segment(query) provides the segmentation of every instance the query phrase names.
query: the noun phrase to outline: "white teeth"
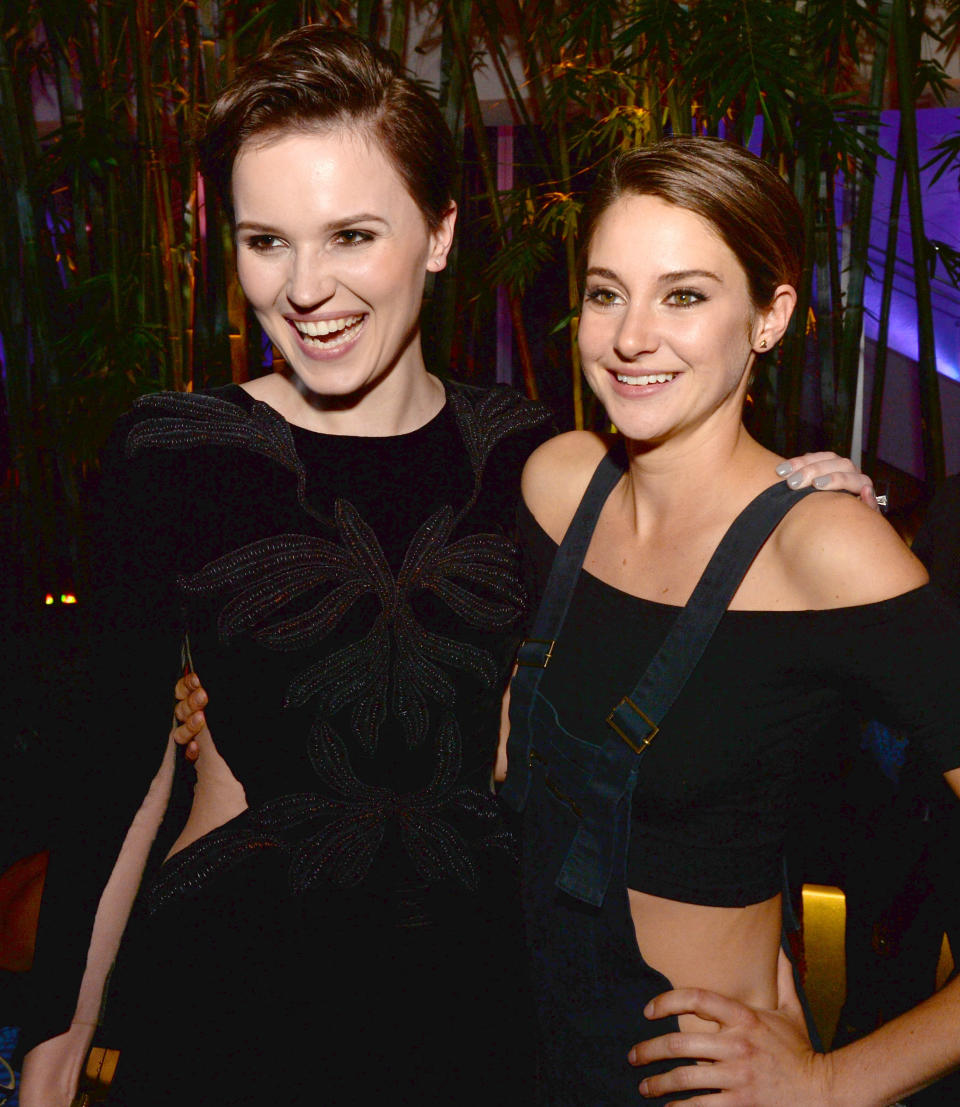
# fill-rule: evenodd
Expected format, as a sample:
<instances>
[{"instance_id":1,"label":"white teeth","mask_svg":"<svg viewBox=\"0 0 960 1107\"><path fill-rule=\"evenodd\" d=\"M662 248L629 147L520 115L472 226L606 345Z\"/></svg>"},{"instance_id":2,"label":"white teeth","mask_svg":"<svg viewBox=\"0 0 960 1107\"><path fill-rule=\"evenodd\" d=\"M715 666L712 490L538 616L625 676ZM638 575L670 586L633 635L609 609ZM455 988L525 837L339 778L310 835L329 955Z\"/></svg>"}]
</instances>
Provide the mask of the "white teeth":
<instances>
[{"instance_id":1,"label":"white teeth","mask_svg":"<svg viewBox=\"0 0 960 1107\"><path fill-rule=\"evenodd\" d=\"M356 324L362 319L362 315L357 314L334 319L317 321L305 321L293 320L294 325L303 337L316 337L336 333Z\"/></svg>"},{"instance_id":2,"label":"white teeth","mask_svg":"<svg viewBox=\"0 0 960 1107\"><path fill-rule=\"evenodd\" d=\"M634 376L630 376L621 373L617 373L616 378L619 382L635 386L642 386L657 383L665 383L674 379L676 373L662 373Z\"/></svg>"}]
</instances>

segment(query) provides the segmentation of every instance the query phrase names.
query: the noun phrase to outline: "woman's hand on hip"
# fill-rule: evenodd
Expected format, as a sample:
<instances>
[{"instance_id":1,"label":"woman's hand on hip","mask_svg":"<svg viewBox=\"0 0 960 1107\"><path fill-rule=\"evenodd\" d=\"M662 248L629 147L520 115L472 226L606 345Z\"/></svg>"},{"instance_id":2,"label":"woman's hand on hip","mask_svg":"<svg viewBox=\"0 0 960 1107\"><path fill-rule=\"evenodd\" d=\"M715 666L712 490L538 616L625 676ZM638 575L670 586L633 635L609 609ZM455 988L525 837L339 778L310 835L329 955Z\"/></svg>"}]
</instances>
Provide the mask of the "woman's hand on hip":
<instances>
[{"instance_id":1,"label":"woman's hand on hip","mask_svg":"<svg viewBox=\"0 0 960 1107\"><path fill-rule=\"evenodd\" d=\"M709 1064L681 1065L667 1072L644 1078L639 1086L641 1096L652 1097L705 1089L716 1090L681 1102L686 1107L827 1107L830 1055L816 1053L809 1043L803 1012L794 987L791 964L781 950L778 968L778 1007L774 1010L757 1009L710 991L687 988L664 993L652 999L643 1012L649 1020L692 1013L719 1026L717 1033L673 1032L638 1044L629 1053L629 1062L638 1066L661 1060L698 1060Z\"/></svg>"}]
</instances>

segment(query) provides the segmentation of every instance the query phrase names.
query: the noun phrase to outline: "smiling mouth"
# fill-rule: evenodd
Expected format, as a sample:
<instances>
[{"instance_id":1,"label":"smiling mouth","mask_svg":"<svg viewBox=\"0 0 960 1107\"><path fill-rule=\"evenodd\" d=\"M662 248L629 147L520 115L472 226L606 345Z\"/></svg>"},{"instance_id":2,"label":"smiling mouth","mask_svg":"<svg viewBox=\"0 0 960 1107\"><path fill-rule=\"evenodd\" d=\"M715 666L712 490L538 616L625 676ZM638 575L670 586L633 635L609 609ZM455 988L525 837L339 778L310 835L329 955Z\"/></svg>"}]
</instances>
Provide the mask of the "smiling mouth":
<instances>
[{"instance_id":1,"label":"smiling mouth","mask_svg":"<svg viewBox=\"0 0 960 1107\"><path fill-rule=\"evenodd\" d=\"M677 374L675 373L661 373L641 375L629 375L621 373L614 373L618 382L639 387L659 383L666 383L673 380Z\"/></svg>"},{"instance_id":2,"label":"smiling mouth","mask_svg":"<svg viewBox=\"0 0 960 1107\"><path fill-rule=\"evenodd\" d=\"M364 320L364 314L353 314L337 318L317 321L290 320L304 344L313 348L329 350L345 344L355 336Z\"/></svg>"}]
</instances>

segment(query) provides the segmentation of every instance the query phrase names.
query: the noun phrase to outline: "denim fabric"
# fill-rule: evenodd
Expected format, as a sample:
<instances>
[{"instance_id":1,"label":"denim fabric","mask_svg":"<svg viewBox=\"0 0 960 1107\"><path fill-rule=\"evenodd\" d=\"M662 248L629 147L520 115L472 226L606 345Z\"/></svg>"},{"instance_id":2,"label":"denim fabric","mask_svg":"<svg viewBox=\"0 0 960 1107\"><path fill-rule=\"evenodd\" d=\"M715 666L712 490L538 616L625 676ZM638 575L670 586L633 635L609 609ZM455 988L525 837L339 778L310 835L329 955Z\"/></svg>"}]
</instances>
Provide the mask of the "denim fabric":
<instances>
[{"instance_id":1,"label":"denim fabric","mask_svg":"<svg viewBox=\"0 0 960 1107\"><path fill-rule=\"evenodd\" d=\"M635 1070L626 1059L632 1044L679 1029L676 1018L648 1022L642 1012L647 1002L672 984L644 961L637 944L626 888L626 861L632 817L632 798L644 751L699 658L757 551L782 517L801 496L782 485L770 487L749 505L726 533L690 598L637 684L609 714L610 734L601 745L586 742L563 727L553 704L541 691L541 676L560 640L572 592L604 501L623 474L623 462L609 453L598 466L556 555L530 636L519 653L519 666L511 687L509 773L502 794L508 804L523 811L522 897L541 1037L540 1073L543 1103L549 1107L621 1107L645 1102L657 1106L704 1094L703 1090L643 1101L636 1088L642 1077L674 1068L674 1060Z\"/></svg>"}]
</instances>

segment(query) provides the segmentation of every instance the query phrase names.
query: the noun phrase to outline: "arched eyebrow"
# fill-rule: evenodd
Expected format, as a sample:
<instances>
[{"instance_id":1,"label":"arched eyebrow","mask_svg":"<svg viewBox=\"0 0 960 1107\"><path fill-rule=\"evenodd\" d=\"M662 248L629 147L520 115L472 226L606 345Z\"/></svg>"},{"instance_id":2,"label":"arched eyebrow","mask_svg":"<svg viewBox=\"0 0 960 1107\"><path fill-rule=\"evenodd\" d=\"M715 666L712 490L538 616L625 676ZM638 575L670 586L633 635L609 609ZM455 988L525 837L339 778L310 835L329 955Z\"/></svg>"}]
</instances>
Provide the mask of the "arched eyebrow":
<instances>
[{"instance_id":1,"label":"arched eyebrow","mask_svg":"<svg viewBox=\"0 0 960 1107\"><path fill-rule=\"evenodd\" d=\"M713 271L698 269L672 271L661 275L657 279L658 284L674 283L697 278L706 278L722 284L724 279L717 273ZM586 270L586 276L596 276L604 279L617 281L621 279L617 273L604 267L593 266Z\"/></svg>"},{"instance_id":2,"label":"arched eyebrow","mask_svg":"<svg viewBox=\"0 0 960 1107\"><path fill-rule=\"evenodd\" d=\"M699 278L706 278L722 284L724 279L717 273L712 271L698 269L690 269L686 270L674 271L663 274L657 279L660 284L681 282L687 280Z\"/></svg>"},{"instance_id":3,"label":"arched eyebrow","mask_svg":"<svg viewBox=\"0 0 960 1107\"><path fill-rule=\"evenodd\" d=\"M366 212L360 212L330 222L324 225L323 230L327 232L334 232L352 227L357 224L374 222L387 226L387 221L381 216ZM236 224L236 231L249 231L257 233L280 234L276 227L270 225L244 219Z\"/></svg>"}]
</instances>

